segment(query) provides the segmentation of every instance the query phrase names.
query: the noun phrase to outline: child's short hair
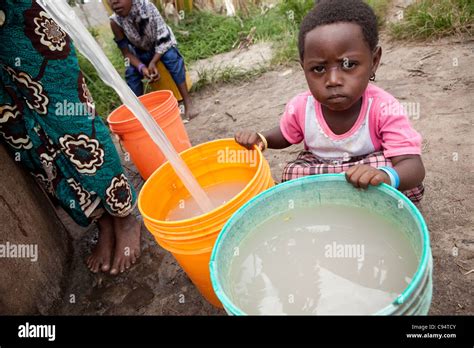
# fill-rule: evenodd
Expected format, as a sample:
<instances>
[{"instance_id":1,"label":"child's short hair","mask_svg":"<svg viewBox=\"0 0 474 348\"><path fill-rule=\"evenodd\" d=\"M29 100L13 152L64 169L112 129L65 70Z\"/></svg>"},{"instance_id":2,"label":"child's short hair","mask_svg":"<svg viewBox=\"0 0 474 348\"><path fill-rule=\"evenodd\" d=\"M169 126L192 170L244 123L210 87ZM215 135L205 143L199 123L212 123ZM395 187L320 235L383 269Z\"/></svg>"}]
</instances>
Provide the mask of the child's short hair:
<instances>
[{"instance_id":1,"label":"child's short hair","mask_svg":"<svg viewBox=\"0 0 474 348\"><path fill-rule=\"evenodd\" d=\"M371 7L361 0L323 0L316 3L315 7L306 15L301 24L298 43L299 53L301 61L303 61L304 51L304 43L306 34L318 26L340 22L353 22L357 24L361 27L365 41L367 42L371 50L375 49L378 43L378 35L377 18Z\"/></svg>"}]
</instances>

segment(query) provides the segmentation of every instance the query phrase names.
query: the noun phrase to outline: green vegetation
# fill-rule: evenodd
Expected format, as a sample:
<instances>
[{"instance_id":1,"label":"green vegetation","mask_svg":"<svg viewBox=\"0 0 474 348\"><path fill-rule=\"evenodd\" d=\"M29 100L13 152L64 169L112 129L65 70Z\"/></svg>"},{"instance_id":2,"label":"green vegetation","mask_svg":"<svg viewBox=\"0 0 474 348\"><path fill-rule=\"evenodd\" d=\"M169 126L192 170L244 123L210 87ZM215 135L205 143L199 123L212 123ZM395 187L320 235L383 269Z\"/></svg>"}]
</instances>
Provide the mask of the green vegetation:
<instances>
[{"instance_id":1,"label":"green vegetation","mask_svg":"<svg viewBox=\"0 0 474 348\"><path fill-rule=\"evenodd\" d=\"M280 7L276 7L263 12L258 8L250 8L250 16L243 16L229 17L208 12L195 12L189 15L177 26L171 26L179 44L179 48L188 63L201 59L207 58L217 54L230 51L237 46L241 38L245 38L255 26L254 41L272 41L277 42L287 38L289 32L293 33L297 30L298 22L289 18L287 14ZM313 0L304 0L311 2Z\"/></svg>"},{"instance_id":2,"label":"green vegetation","mask_svg":"<svg viewBox=\"0 0 474 348\"><path fill-rule=\"evenodd\" d=\"M104 83L100 78L96 70L88 60L77 51L79 64L95 103L96 110L99 116L105 119L113 110L122 104L118 96L113 89ZM108 25L102 27L92 28L91 33L99 42L100 45L109 59L121 76L124 76L125 67L123 57L120 51L115 44L111 31Z\"/></svg>"},{"instance_id":3,"label":"green vegetation","mask_svg":"<svg viewBox=\"0 0 474 348\"><path fill-rule=\"evenodd\" d=\"M398 39L420 39L437 38L454 34L467 34L472 35L474 32L474 1L470 0L420 0L408 7L404 13L403 21L393 24L390 29L392 35Z\"/></svg>"},{"instance_id":4,"label":"green vegetation","mask_svg":"<svg viewBox=\"0 0 474 348\"><path fill-rule=\"evenodd\" d=\"M250 71L243 71L236 68L213 69L197 73L200 79L193 87L194 92L209 85L247 81L257 77L275 65L283 65L298 61L297 35L301 21L306 13L312 8L315 0L282 0L276 7L264 9L253 7L247 16L241 14L233 18L208 12L195 11L187 16L178 26L172 26L178 41L180 50L188 65L194 61L232 50L255 28L253 40L272 42L274 50L273 58L269 66L264 67L260 66ZM473 33L474 23L474 0L418 0L405 11L403 21L389 26L390 33L397 39L419 39L444 36L459 33ZM121 103L115 92L101 81L95 70L87 60L79 54L79 62L87 81L90 90L95 100L98 114L105 117ZM112 39L112 34L108 25L98 28L92 28L91 32L101 45L115 67L123 75L125 69L122 56ZM391 0L365 0L374 10L379 19L379 25L383 26Z\"/></svg>"},{"instance_id":5,"label":"green vegetation","mask_svg":"<svg viewBox=\"0 0 474 348\"><path fill-rule=\"evenodd\" d=\"M245 70L232 66L228 66L223 68L207 69L202 71L198 71L198 80L194 85L193 83L192 91L197 91L209 86L214 86L221 83L239 83L244 82L251 81L260 76L264 73L270 70L270 66L259 66L253 69L249 70Z\"/></svg>"},{"instance_id":6,"label":"green vegetation","mask_svg":"<svg viewBox=\"0 0 474 348\"><path fill-rule=\"evenodd\" d=\"M245 37L250 31L252 27L256 27L254 39L258 41L269 41L274 43L274 57L272 61L272 65L284 64L294 61L298 61L297 35L301 21L314 4L314 0L282 0L280 4L264 12L259 8L251 8L249 16L228 17L207 12L195 12L189 15L177 26L172 27L178 41L180 50L188 63L232 50L238 42L240 37ZM379 19L381 25L388 9L389 0L368 0L369 5L373 7Z\"/></svg>"},{"instance_id":7,"label":"green vegetation","mask_svg":"<svg viewBox=\"0 0 474 348\"><path fill-rule=\"evenodd\" d=\"M194 12L190 15L177 26L173 26L173 30L177 38L180 50L188 64L194 61L232 50L238 43L240 38L247 36L252 28L256 27L254 41L274 41L276 52L271 64L283 64L297 60L296 36L300 21L306 10L302 10L301 3L306 3L306 9L311 7L313 0L284 0L283 5L267 10L263 14L260 8L252 8L248 17L228 17L207 12ZM105 118L117 107L121 105L121 101L113 90L102 82L92 65L82 55L78 54L79 63L85 77L94 100L98 114ZM194 84L193 89L195 91L211 84L247 81L258 76L267 71L269 67L258 67L249 71L244 71L234 68L205 71L198 73L200 80ZM108 25L102 27L90 29L91 33L99 42L108 57L119 72L123 76L125 68L123 62L123 57L113 41L112 34ZM294 18L288 15L290 10L294 11Z\"/></svg>"},{"instance_id":8,"label":"green vegetation","mask_svg":"<svg viewBox=\"0 0 474 348\"><path fill-rule=\"evenodd\" d=\"M365 0L366 3L370 6L371 6L375 13L377 17L379 27L383 27L386 17L390 3L390 0Z\"/></svg>"}]
</instances>

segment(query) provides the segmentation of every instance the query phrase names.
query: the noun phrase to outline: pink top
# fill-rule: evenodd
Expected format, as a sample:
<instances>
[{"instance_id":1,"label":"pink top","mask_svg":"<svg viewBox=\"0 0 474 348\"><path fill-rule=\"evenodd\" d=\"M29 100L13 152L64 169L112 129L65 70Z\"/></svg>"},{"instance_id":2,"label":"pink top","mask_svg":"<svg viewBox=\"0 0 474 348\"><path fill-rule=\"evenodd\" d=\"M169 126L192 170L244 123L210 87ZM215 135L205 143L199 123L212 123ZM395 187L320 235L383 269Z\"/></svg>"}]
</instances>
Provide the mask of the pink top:
<instances>
[{"instance_id":1,"label":"pink top","mask_svg":"<svg viewBox=\"0 0 474 348\"><path fill-rule=\"evenodd\" d=\"M359 152L383 151L385 157L389 158L396 156L414 154L421 155L421 135L413 129L401 104L390 94L377 86L369 84L362 97L362 104L359 116L350 130L343 134L338 135L333 133L324 119L320 103L314 99L309 91L300 94L295 97L287 104L280 122L280 127L283 135L289 143L296 144L305 141L305 148L321 155L328 154L332 157L338 153L346 152L351 153L350 147L344 152L346 144L365 143L369 145L361 145L357 148ZM366 132L361 128L367 128ZM313 130L316 126L317 130Z\"/></svg>"}]
</instances>

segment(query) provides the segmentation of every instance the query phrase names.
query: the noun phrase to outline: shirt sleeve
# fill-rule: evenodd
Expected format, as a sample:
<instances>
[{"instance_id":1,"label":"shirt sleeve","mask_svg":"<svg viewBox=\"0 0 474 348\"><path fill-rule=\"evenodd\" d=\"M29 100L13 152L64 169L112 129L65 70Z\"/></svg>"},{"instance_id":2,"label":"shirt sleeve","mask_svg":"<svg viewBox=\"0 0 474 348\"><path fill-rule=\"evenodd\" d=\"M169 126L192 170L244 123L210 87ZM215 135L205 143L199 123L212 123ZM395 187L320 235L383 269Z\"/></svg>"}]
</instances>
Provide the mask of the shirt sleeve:
<instances>
[{"instance_id":1,"label":"shirt sleeve","mask_svg":"<svg viewBox=\"0 0 474 348\"><path fill-rule=\"evenodd\" d=\"M155 53L162 55L172 47L173 43L170 32L167 25L158 10L155 6L151 6L151 19L156 27L156 34Z\"/></svg>"},{"instance_id":2,"label":"shirt sleeve","mask_svg":"<svg viewBox=\"0 0 474 348\"><path fill-rule=\"evenodd\" d=\"M422 137L411 125L408 117L402 105L394 98L393 99L385 100L379 104L378 116L378 136L380 137L384 154L387 158L404 155L421 155L421 147Z\"/></svg>"},{"instance_id":3,"label":"shirt sleeve","mask_svg":"<svg viewBox=\"0 0 474 348\"><path fill-rule=\"evenodd\" d=\"M292 144L297 144L304 140L304 135L303 126L301 123L304 119L304 115L305 114L301 115L301 96L296 96L286 105L284 113L281 118L280 123L280 129L283 135L288 142Z\"/></svg>"}]
</instances>

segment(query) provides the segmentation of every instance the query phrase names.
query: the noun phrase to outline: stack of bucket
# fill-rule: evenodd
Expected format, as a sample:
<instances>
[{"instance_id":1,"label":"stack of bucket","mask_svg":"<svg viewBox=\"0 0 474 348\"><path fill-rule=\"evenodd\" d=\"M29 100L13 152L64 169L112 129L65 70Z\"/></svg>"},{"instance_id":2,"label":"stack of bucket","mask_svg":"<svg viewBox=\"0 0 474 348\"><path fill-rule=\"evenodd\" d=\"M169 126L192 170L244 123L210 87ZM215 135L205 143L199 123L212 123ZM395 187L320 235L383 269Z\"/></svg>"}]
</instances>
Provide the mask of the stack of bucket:
<instances>
[{"instance_id":1,"label":"stack of bucket","mask_svg":"<svg viewBox=\"0 0 474 348\"><path fill-rule=\"evenodd\" d=\"M144 179L146 179L162 164L166 161L165 157L138 120L126 106L122 105L111 113L107 120L111 131L118 136L122 144L130 155L131 159ZM177 100L171 91L166 90L162 91L155 91L139 97L140 100L164 132L175 149L178 153L191 147L190 141L181 118Z\"/></svg>"},{"instance_id":2,"label":"stack of bucket","mask_svg":"<svg viewBox=\"0 0 474 348\"><path fill-rule=\"evenodd\" d=\"M253 197L274 185L269 166L259 149L247 150L239 145L232 139L221 139L196 146L185 151L180 154L201 186L205 188L213 185L229 182L244 181L248 183L242 191L226 203L207 213L188 219L176 221L166 221L167 214L179 204L180 200L189 197L188 192L168 162L155 171L144 185L139 195L138 204L146 227L153 235L160 246L172 253L180 265L204 297L214 306L223 307L212 289L209 270L210 255L216 239L225 223L236 210ZM255 161L250 161L223 160L223 153L250 151L256 151Z\"/></svg>"}]
</instances>

